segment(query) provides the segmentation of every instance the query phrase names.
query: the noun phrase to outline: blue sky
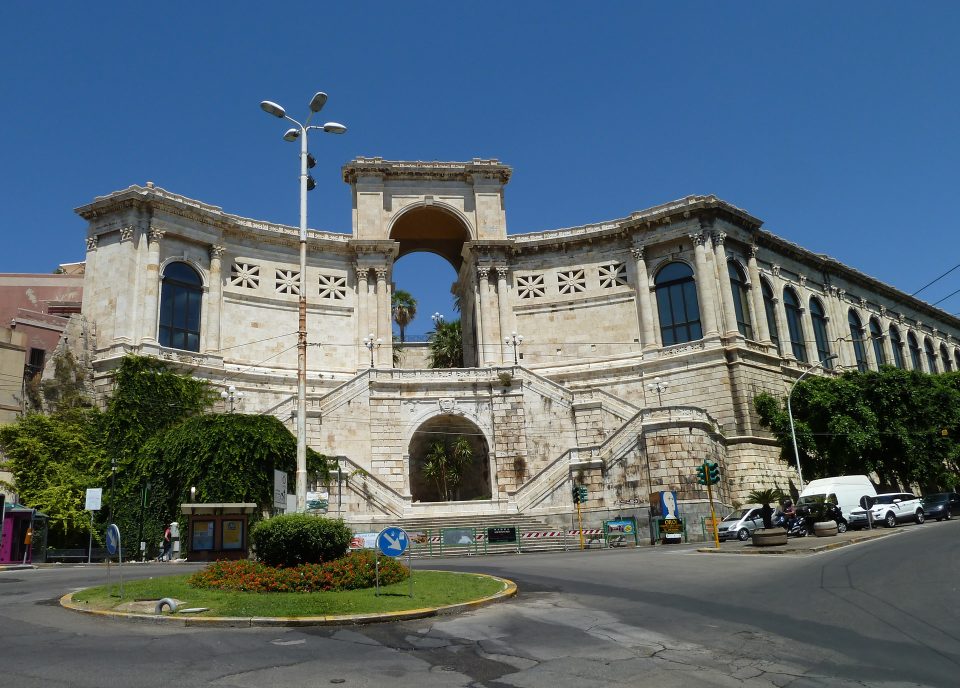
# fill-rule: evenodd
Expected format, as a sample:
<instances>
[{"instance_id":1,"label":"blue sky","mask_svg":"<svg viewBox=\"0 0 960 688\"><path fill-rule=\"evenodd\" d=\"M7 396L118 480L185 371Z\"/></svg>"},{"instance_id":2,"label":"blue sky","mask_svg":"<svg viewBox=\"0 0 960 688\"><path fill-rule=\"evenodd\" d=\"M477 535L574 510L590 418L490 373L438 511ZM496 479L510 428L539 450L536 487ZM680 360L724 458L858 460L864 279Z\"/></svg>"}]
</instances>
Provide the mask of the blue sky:
<instances>
[{"instance_id":1,"label":"blue sky","mask_svg":"<svg viewBox=\"0 0 960 688\"><path fill-rule=\"evenodd\" d=\"M111 191L147 182L251 218L298 224L297 149L280 138L284 126L258 109L262 99L279 101L297 118L317 89L331 95L322 116L348 124L347 135L311 138L318 189L310 194L310 227L350 232L350 197L339 167L357 155L378 155L388 159L453 160L495 156L515 169L506 197L509 232L549 229L609 219L690 194L713 193L763 219L767 230L837 259L911 293L960 262L957 196L960 3L859 2L661 2L311 3L291 2L41 3L6 0L0 7L0 54L4 104L0 111L0 272L50 272L61 262L83 260L85 224L72 209ZM419 298L421 315L408 332L426 332L432 311L452 313L446 288L454 273L437 259L409 257L398 263L394 282ZM960 288L960 268L919 295L932 303ZM940 304L949 313L960 313L960 293Z\"/></svg>"}]
</instances>

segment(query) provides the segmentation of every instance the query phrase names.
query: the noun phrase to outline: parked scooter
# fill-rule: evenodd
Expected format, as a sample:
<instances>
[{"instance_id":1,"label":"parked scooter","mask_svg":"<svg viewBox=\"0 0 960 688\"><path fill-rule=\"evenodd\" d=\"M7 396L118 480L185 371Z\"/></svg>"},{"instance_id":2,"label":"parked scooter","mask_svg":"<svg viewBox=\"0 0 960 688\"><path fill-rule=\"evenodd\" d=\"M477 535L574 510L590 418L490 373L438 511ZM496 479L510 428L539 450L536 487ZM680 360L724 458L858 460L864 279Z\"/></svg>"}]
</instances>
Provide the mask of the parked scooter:
<instances>
[{"instance_id":1,"label":"parked scooter","mask_svg":"<svg viewBox=\"0 0 960 688\"><path fill-rule=\"evenodd\" d=\"M803 537L807 535L811 532L811 528L808 524L806 514L798 512L791 516L779 512L774 516L773 525L776 527L781 527L787 530L788 536L799 537Z\"/></svg>"}]
</instances>

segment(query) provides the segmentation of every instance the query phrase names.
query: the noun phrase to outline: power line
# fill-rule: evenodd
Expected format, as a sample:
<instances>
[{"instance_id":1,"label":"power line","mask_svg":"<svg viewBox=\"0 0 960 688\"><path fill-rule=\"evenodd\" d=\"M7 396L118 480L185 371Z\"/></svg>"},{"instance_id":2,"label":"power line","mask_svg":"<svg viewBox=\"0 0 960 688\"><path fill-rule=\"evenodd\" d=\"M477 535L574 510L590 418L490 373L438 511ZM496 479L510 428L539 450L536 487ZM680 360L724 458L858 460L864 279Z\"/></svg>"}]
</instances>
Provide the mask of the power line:
<instances>
[{"instance_id":1,"label":"power line","mask_svg":"<svg viewBox=\"0 0 960 688\"><path fill-rule=\"evenodd\" d=\"M941 279L960 267L960 264L958 264L930 282L911 294L911 296L914 296L937 282Z\"/></svg>"}]
</instances>

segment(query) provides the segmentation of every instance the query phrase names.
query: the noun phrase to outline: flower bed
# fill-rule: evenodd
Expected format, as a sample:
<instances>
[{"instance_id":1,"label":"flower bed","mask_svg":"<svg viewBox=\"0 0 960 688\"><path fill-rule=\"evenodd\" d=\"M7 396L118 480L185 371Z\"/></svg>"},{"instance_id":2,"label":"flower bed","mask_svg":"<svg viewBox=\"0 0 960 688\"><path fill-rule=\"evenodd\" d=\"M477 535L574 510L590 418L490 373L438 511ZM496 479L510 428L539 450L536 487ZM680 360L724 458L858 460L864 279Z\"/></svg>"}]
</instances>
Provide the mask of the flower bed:
<instances>
[{"instance_id":1,"label":"flower bed","mask_svg":"<svg viewBox=\"0 0 960 688\"><path fill-rule=\"evenodd\" d=\"M374 587L376 579L375 553L363 550L351 553L336 560L319 564L309 564L286 568L272 567L260 562L247 560L217 561L187 579L191 587L251 592L308 592L348 590ZM402 581L409 576L409 570L393 558L380 557L380 585L388 585Z\"/></svg>"}]
</instances>

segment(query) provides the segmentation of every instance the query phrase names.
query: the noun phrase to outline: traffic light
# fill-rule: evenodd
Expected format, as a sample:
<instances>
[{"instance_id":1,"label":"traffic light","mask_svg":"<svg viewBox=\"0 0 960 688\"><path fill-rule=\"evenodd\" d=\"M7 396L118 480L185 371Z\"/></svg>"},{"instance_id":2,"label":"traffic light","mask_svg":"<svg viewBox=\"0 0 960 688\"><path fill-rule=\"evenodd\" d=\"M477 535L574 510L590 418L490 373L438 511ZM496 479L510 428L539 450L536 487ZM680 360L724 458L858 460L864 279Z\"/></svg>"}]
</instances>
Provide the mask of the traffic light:
<instances>
[{"instance_id":1,"label":"traffic light","mask_svg":"<svg viewBox=\"0 0 960 688\"><path fill-rule=\"evenodd\" d=\"M707 468L705 463L697 466L697 484L702 485L707 485L708 481Z\"/></svg>"},{"instance_id":2,"label":"traffic light","mask_svg":"<svg viewBox=\"0 0 960 688\"><path fill-rule=\"evenodd\" d=\"M572 490L572 495L574 504L579 504L586 503L587 499L587 487L580 485L573 485Z\"/></svg>"},{"instance_id":3,"label":"traffic light","mask_svg":"<svg viewBox=\"0 0 960 688\"><path fill-rule=\"evenodd\" d=\"M714 462L707 462L709 483L712 485L719 483L720 479L720 472L718 463Z\"/></svg>"},{"instance_id":4,"label":"traffic light","mask_svg":"<svg viewBox=\"0 0 960 688\"><path fill-rule=\"evenodd\" d=\"M586 486L580 486L578 487L579 493L579 497L580 503L586 503L588 500L588 495Z\"/></svg>"},{"instance_id":5,"label":"traffic light","mask_svg":"<svg viewBox=\"0 0 960 688\"><path fill-rule=\"evenodd\" d=\"M574 504L580 504L580 494L579 487L575 483L572 487L572 496Z\"/></svg>"}]
</instances>

